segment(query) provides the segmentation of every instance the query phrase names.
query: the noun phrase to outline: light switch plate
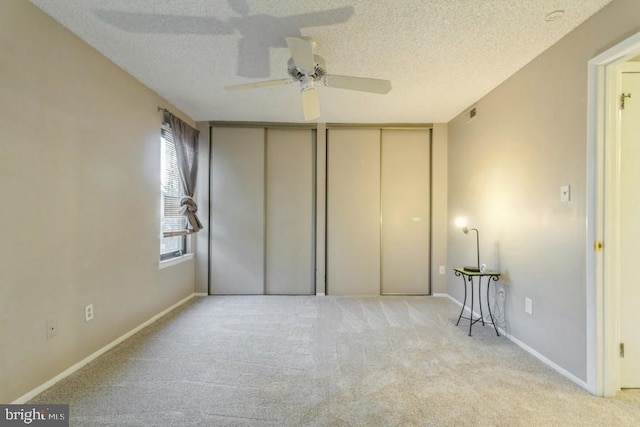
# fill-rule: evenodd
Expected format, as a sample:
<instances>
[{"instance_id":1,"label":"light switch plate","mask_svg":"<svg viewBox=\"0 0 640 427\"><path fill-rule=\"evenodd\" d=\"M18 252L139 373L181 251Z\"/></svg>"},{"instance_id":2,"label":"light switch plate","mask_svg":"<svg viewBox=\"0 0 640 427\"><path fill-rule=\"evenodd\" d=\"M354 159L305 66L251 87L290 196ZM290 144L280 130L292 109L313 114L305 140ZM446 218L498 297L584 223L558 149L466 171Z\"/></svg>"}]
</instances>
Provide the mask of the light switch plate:
<instances>
[{"instance_id":1,"label":"light switch plate","mask_svg":"<svg viewBox=\"0 0 640 427\"><path fill-rule=\"evenodd\" d=\"M532 305L532 299L527 297L525 297L525 313L532 315L532 310L533 312Z\"/></svg>"},{"instance_id":2,"label":"light switch plate","mask_svg":"<svg viewBox=\"0 0 640 427\"><path fill-rule=\"evenodd\" d=\"M571 199L570 194L570 185L564 185L560 187L560 201L563 202L570 202Z\"/></svg>"}]
</instances>

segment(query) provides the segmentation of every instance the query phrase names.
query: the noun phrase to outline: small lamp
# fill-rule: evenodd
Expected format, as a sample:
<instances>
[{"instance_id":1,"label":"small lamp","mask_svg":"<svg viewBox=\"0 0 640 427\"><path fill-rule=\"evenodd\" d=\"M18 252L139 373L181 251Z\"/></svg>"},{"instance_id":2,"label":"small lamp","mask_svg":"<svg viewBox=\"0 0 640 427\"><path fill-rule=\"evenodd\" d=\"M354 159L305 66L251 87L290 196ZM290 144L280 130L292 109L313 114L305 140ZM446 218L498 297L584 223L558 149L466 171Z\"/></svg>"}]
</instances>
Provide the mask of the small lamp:
<instances>
[{"instance_id":1,"label":"small lamp","mask_svg":"<svg viewBox=\"0 0 640 427\"><path fill-rule=\"evenodd\" d=\"M480 266L479 247L479 233L478 229L474 228L469 229L466 225L467 222L465 218L458 218L456 221L456 225L461 228L464 233L467 234L471 231L476 231L476 239L477 261L477 266L464 266L463 269L472 272L480 272L481 270Z\"/></svg>"}]
</instances>

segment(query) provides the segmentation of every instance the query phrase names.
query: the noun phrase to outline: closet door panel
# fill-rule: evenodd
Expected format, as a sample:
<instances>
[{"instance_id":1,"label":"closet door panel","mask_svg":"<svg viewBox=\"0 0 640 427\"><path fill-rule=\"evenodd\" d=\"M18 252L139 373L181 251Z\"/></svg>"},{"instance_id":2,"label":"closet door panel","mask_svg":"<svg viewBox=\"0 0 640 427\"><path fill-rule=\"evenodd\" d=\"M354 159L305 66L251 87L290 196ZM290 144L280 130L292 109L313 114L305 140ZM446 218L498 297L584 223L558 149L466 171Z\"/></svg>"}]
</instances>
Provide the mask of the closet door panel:
<instances>
[{"instance_id":1,"label":"closet door panel","mask_svg":"<svg viewBox=\"0 0 640 427\"><path fill-rule=\"evenodd\" d=\"M313 131L309 129L299 130L284 130L268 129L267 133L266 228L266 294L277 294L309 295L315 292L314 282L315 248L314 181L315 172L314 163L314 138Z\"/></svg>"},{"instance_id":2,"label":"closet door panel","mask_svg":"<svg viewBox=\"0 0 640 427\"><path fill-rule=\"evenodd\" d=\"M225 294L263 294L264 290L265 188L264 182L265 176L265 129L229 128L212 128L211 193L211 251L210 268L211 274L210 293L218 295Z\"/></svg>"},{"instance_id":3,"label":"closet door panel","mask_svg":"<svg viewBox=\"0 0 640 427\"><path fill-rule=\"evenodd\" d=\"M386 294L413 294L424 295L429 293L430 269L430 140L429 130L383 130L381 142L382 228L382 248L381 293Z\"/></svg>"},{"instance_id":4,"label":"closet door panel","mask_svg":"<svg viewBox=\"0 0 640 427\"><path fill-rule=\"evenodd\" d=\"M334 295L380 295L380 131L376 129L331 129L328 134L327 173L327 293Z\"/></svg>"}]
</instances>

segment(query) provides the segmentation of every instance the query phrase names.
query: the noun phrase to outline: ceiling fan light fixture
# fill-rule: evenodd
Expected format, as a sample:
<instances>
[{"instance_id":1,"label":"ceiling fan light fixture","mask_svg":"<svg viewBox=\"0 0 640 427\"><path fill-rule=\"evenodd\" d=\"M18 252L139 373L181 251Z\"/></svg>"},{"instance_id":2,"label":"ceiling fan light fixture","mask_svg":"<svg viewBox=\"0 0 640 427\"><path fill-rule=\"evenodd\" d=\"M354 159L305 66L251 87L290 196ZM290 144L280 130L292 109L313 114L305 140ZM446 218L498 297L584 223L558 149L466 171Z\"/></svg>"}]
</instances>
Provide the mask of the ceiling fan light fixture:
<instances>
[{"instance_id":1,"label":"ceiling fan light fixture","mask_svg":"<svg viewBox=\"0 0 640 427\"><path fill-rule=\"evenodd\" d=\"M313 89L314 87L313 81L314 81L312 77L305 75L303 75L299 80L301 91L302 92Z\"/></svg>"},{"instance_id":2,"label":"ceiling fan light fixture","mask_svg":"<svg viewBox=\"0 0 640 427\"><path fill-rule=\"evenodd\" d=\"M305 77L311 78L313 81L317 81L327 74L326 67L326 63L324 59L318 55L314 55L314 60L315 64L312 73L306 73L299 69L292 58L289 59L287 65L287 71L290 76L296 81L300 82Z\"/></svg>"}]
</instances>

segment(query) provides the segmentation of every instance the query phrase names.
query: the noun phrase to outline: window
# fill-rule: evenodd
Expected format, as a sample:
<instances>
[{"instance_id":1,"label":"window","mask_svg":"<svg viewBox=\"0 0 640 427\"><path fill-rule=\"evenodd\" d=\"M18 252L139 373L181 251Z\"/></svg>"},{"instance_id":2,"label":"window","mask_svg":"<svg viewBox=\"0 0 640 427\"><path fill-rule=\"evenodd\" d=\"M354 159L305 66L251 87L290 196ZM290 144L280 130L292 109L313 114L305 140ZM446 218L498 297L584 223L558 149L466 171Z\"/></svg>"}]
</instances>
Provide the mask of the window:
<instances>
[{"instance_id":1,"label":"window","mask_svg":"<svg viewBox=\"0 0 640 427\"><path fill-rule=\"evenodd\" d=\"M176 154L172 130L166 123L161 127L161 190L162 194L161 209L162 216L161 221L161 230L162 234L161 241L160 260L167 260L172 258L179 257L186 253L186 238L187 218L180 213L180 201L184 194L179 174Z\"/></svg>"}]
</instances>

